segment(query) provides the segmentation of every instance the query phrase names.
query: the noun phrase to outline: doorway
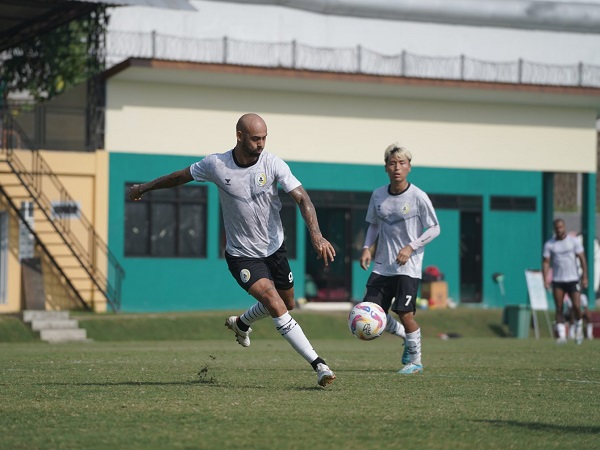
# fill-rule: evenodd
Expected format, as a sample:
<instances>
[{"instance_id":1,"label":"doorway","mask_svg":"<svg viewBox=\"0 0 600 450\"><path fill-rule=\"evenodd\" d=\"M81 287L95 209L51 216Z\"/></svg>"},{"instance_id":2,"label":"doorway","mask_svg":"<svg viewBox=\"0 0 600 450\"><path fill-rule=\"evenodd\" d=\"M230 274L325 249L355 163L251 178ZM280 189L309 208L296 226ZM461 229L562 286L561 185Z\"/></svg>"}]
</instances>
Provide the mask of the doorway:
<instances>
[{"instance_id":1,"label":"doorway","mask_svg":"<svg viewBox=\"0 0 600 450\"><path fill-rule=\"evenodd\" d=\"M460 211L460 297L461 303L481 303L482 299L482 215L480 211Z\"/></svg>"},{"instance_id":2,"label":"doorway","mask_svg":"<svg viewBox=\"0 0 600 450\"><path fill-rule=\"evenodd\" d=\"M349 247L350 239L349 221L350 211L344 208L323 208L315 207L321 230L324 236L333 246L336 253L335 260L326 267L321 259L317 259L317 255L312 245L308 231L306 239L306 276L308 282L312 281L317 294L308 300L315 301L349 301L351 296L351 260L350 255L351 251Z\"/></svg>"},{"instance_id":3,"label":"doorway","mask_svg":"<svg viewBox=\"0 0 600 450\"><path fill-rule=\"evenodd\" d=\"M344 302L353 300L352 285L352 262L359 259L367 226L365 218L371 192L310 191L309 194L315 207L320 228L323 235L333 246L336 252L335 260L326 267L321 259L317 259L317 255L313 248L308 231L306 231L305 266L306 287L305 292L307 300L319 302Z\"/></svg>"}]
</instances>

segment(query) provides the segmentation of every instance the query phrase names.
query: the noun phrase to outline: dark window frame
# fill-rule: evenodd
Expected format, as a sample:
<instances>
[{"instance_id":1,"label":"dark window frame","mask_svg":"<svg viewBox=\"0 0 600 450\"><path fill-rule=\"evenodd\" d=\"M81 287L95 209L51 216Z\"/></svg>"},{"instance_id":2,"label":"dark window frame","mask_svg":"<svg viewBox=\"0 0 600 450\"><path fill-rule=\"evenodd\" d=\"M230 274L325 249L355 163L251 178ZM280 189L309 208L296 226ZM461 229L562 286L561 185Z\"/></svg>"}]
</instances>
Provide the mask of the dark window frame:
<instances>
[{"instance_id":1,"label":"dark window frame","mask_svg":"<svg viewBox=\"0 0 600 450\"><path fill-rule=\"evenodd\" d=\"M127 197L128 188L135 183L127 182L125 186L125 213L124 242L124 256L130 258L170 258L203 259L207 258L207 249L208 235L207 231L208 219L208 187L195 185L180 186L166 190L158 190L147 192L141 202L134 202ZM172 229L174 237L173 251L169 254L160 253L153 249L152 242L152 228L153 224L152 217L160 205L174 209L169 220L173 221ZM144 247L144 251L133 251L128 248L128 235L130 231L127 225L129 205L145 206L145 221L147 226ZM182 244L184 239L181 216L183 210L191 206L200 207L199 217L200 225L198 230L201 236L194 236L193 239L198 239L198 249L192 254L184 254Z\"/></svg>"},{"instance_id":2,"label":"dark window frame","mask_svg":"<svg viewBox=\"0 0 600 450\"><path fill-rule=\"evenodd\" d=\"M530 196L490 196L490 210L495 211L503 211L526 212L533 212L537 211L537 201L536 197Z\"/></svg>"},{"instance_id":3,"label":"dark window frame","mask_svg":"<svg viewBox=\"0 0 600 450\"><path fill-rule=\"evenodd\" d=\"M442 194L428 194L433 206L435 210L442 209L448 209L464 211L481 211L483 208L483 197L479 195L464 195Z\"/></svg>"}]
</instances>

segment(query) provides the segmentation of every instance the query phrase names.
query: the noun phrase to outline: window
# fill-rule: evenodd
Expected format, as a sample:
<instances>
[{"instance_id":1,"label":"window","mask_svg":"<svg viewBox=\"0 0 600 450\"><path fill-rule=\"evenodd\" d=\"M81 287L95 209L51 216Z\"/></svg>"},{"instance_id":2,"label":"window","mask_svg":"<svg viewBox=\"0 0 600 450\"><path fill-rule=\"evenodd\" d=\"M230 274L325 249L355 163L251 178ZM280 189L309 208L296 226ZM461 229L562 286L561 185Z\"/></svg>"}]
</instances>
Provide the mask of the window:
<instances>
[{"instance_id":1,"label":"window","mask_svg":"<svg viewBox=\"0 0 600 450\"><path fill-rule=\"evenodd\" d=\"M482 209L483 203L483 198L480 196L458 195L438 194L428 194L429 197L435 209L457 209L463 211L478 211Z\"/></svg>"},{"instance_id":2,"label":"window","mask_svg":"<svg viewBox=\"0 0 600 450\"><path fill-rule=\"evenodd\" d=\"M125 256L132 257L177 257L200 258L206 257L206 244L207 186L180 186L175 188L151 191L145 194L142 201L138 202L131 201L126 196L125 207ZM129 183L126 186L125 193L132 184Z\"/></svg>"},{"instance_id":3,"label":"window","mask_svg":"<svg viewBox=\"0 0 600 450\"><path fill-rule=\"evenodd\" d=\"M516 211L536 211L536 197L529 197L491 196L491 210Z\"/></svg>"}]
</instances>

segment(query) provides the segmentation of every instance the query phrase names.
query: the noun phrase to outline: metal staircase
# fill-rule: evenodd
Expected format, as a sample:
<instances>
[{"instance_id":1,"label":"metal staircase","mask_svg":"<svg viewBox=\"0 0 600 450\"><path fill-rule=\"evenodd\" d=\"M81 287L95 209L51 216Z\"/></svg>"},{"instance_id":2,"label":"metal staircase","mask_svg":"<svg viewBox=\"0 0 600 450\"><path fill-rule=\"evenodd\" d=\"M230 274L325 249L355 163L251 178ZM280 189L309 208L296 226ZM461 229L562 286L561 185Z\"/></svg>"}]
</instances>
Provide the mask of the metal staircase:
<instances>
[{"instance_id":1,"label":"metal staircase","mask_svg":"<svg viewBox=\"0 0 600 450\"><path fill-rule=\"evenodd\" d=\"M92 310L97 301L106 301L107 307L116 312L120 310L121 298L121 284L124 277L124 271L108 247L97 234L93 226L83 213L86 205L79 205L69 194L59 179L10 114L4 112L2 124L2 143L0 151L0 194L9 206L34 237L39 248L58 274L62 282L68 286L83 309ZM22 208L23 202L31 202L34 206L32 223L28 222ZM58 205L74 206L75 216L69 211L57 208ZM26 150L16 152L16 148Z\"/></svg>"}]
</instances>

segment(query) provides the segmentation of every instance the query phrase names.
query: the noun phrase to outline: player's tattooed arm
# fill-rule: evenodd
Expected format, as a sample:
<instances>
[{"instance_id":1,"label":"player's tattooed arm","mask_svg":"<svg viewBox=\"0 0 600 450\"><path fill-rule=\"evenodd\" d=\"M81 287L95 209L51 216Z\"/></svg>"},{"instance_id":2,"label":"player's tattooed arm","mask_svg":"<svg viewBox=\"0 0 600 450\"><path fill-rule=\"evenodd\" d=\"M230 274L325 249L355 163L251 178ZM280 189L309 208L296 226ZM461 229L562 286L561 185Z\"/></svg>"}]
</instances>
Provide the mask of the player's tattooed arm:
<instances>
[{"instance_id":1,"label":"player's tattooed arm","mask_svg":"<svg viewBox=\"0 0 600 450\"><path fill-rule=\"evenodd\" d=\"M193 180L189 167L161 177L146 183L139 184L135 184L129 189L128 194L129 199L135 201L140 200L143 194L149 191L157 189L162 189L175 187L189 182Z\"/></svg>"},{"instance_id":2,"label":"player's tattooed arm","mask_svg":"<svg viewBox=\"0 0 600 450\"><path fill-rule=\"evenodd\" d=\"M316 211L313 204L304 188L300 186L289 192L289 194L297 204L308 229L313 247L317 253L319 259L323 259L326 266L328 265L329 261L333 262L336 254L332 244L323 237L319 227Z\"/></svg>"}]
</instances>

